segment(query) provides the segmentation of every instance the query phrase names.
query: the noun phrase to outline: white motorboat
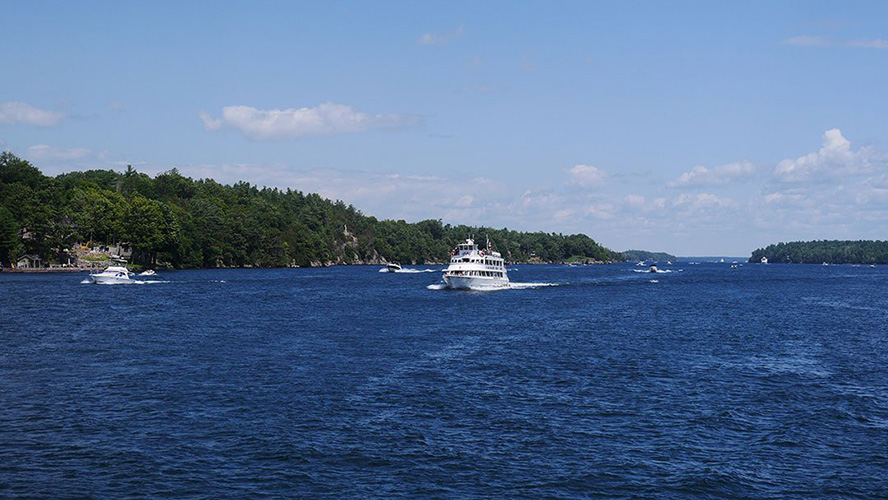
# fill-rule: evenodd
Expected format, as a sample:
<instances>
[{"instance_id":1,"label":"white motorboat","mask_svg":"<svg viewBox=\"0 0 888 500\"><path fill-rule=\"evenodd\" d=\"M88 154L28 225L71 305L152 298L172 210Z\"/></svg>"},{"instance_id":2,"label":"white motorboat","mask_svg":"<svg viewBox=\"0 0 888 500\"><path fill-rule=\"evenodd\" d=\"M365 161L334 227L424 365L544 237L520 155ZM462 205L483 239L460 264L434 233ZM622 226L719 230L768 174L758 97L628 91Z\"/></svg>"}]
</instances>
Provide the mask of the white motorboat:
<instances>
[{"instance_id":1,"label":"white motorboat","mask_svg":"<svg viewBox=\"0 0 888 500\"><path fill-rule=\"evenodd\" d=\"M148 269L138 274L141 276L155 276L156 274L156 272L155 271L151 269Z\"/></svg>"},{"instance_id":2,"label":"white motorboat","mask_svg":"<svg viewBox=\"0 0 888 500\"><path fill-rule=\"evenodd\" d=\"M485 289L504 288L510 286L504 260L499 252L495 250L488 240L486 249L479 249L472 239L466 239L464 243L458 245L451 253L451 260L448 268L444 270L443 280L448 288L457 289Z\"/></svg>"},{"instance_id":3,"label":"white motorboat","mask_svg":"<svg viewBox=\"0 0 888 500\"><path fill-rule=\"evenodd\" d=\"M102 272L95 274L90 274L90 277L95 284L128 284L136 282L131 279L132 273L123 265L111 265Z\"/></svg>"},{"instance_id":4,"label":"white motorboat","mask_svg":"<svg viewBox=\"0 0 888 500\"><path fill-rule=\"evenodd\" d=\"M766 256L765 258L764 255L761 259L761 263L764 264L768 264L768 260Z\"/></svg>"},{"instance_id":5,"label":"white motorboat","mask_svg":"<svg viewBox=\"0 0 888 500\"><path fill-rule=\"evenodd\" d=\"M400 264L398 263L387 263L386 266L385 271L394 273L400 271L402 268Z\"/></svg>"}]
</instances>

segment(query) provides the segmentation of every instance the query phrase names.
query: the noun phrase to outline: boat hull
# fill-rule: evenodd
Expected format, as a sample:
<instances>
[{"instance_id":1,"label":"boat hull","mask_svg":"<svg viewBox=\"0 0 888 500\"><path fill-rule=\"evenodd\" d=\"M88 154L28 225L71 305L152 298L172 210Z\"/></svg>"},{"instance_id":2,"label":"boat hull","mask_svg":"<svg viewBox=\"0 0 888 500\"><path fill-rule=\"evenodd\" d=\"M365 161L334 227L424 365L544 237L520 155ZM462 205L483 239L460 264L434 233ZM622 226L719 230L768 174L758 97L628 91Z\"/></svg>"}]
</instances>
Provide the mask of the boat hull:
<instances>
[{"instance_id":1,"label":"boat hull","mask_svg":"<svg viewBox=\"0 0 888 500\"><path fill-rule=\"evenodd\" d=\"M443 279L447 287L453 289L494 289L505 288L509 286L508 279L488 277L468 276L457 276L444 274Z\"/></svg>"}]
</instances>

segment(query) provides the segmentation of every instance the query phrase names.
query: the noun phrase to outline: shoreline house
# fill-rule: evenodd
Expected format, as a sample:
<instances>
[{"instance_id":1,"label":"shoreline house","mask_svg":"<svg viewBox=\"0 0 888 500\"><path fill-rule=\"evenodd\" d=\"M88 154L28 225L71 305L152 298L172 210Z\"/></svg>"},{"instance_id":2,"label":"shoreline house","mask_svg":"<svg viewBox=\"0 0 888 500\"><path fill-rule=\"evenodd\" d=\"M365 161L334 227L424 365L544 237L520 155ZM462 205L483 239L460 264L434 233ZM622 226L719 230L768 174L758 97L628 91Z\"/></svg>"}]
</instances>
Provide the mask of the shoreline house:
<instances>
[{"instance_id":1,"label":"shoreline house","mask_svg":"<svg viewBox=\"0 0 888 500\"><path fill-rule=\"evenodd\" d=\"M15 266L16 269L38 269L42 268L42 259L38 256L29 254L21 257L16 261Z\"/></svg>"}]
</instances>

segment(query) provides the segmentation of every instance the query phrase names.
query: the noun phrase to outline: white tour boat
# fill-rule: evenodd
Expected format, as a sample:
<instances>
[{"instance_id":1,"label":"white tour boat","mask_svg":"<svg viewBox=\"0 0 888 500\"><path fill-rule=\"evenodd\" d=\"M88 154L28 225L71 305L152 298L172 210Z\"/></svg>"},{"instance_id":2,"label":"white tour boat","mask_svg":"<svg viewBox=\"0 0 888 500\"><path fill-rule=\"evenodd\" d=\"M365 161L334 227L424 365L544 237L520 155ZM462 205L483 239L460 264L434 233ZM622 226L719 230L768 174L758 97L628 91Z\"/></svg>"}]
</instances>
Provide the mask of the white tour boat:
<instances>
[{"instance_id":1,"label":"white tour boat","mask_svg":"<svg viewBox=\"0 0 888 500\"><path fill-rule=\"evenodd\" d=\"M453 289L485 289L509 287L509 281L504 260L499 252L494 249L488 240L487 249L479 249L472 239L468 239L463 243L458 245L451 254L451 261L443 276L446 286Z\"/></svg>"},{"instance_id":2,"label":"white tour boat","mask_svg":"<svg viewBox=\"0 0 888 500\"><path fill-rule=\"evenodd\" d=\"M132 273L123 265L111 265L102 272L97 274L90 274L90 278L97 284L124 284L135 283L131 278Z\"/></svg>"}]
</instances>

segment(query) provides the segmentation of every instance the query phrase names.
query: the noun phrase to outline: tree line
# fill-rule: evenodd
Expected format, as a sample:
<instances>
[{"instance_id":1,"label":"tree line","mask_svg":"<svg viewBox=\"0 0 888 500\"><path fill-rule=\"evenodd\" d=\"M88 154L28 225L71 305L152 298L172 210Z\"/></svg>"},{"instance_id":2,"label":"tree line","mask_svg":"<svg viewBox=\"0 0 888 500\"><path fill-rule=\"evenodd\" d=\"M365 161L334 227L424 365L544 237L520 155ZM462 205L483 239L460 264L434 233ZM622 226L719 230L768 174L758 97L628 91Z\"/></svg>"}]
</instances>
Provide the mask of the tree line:
<instances>
[{"instance_id":1,"label":"tree line","mask_svg":"<svg viewBox=\"0 0 888 500\"><path fill-rule=\"evenodd\" d=\"M629 250L621 252L621 254L626 261L653 261L657 262L664 261L670 261L678 258L674 255L663 252L655 252L640 250Z\"/></svg>"},{"instance_id":2,"label":"tree line","mask_svg":"<svg viewBox=\"0 0 888 500\"><path fill-rule=\"evenodd\" d=\"M133 248L133 262L182 268L309 266L376 263L391 261L415 264L442 262L448 258L450 250L466 237L489 238L509 262L561 262L574 258L604 262L624 260L621 256L582 234L569 235L444 224L440 219L409 223L403 220L381 220L365 215L351 205L292 189L260 188L244 181L227 186L210 179L191 180L174 169L151 177L128 166L125 171L91 170L45 177L37 167L7 151L0 155L0 264L7 265L25 254L36 254L47 262L64 262L66 251L76 244L126 244Z\"/></svg>"},{"instance_id":3,"label":"tree line","mask_svg":"<svg viewBox=\"0 0 888 500\"><path fill-rule=\"evenodd\" d=\"M812 263L819 264L824 262L832 264L888 264L888 241L860 240L853 241L847 240L815 240L817 241L779 243L755 250L748 262L760 262L763 256L773 263Z\"/></svg>"}]
</instances>

